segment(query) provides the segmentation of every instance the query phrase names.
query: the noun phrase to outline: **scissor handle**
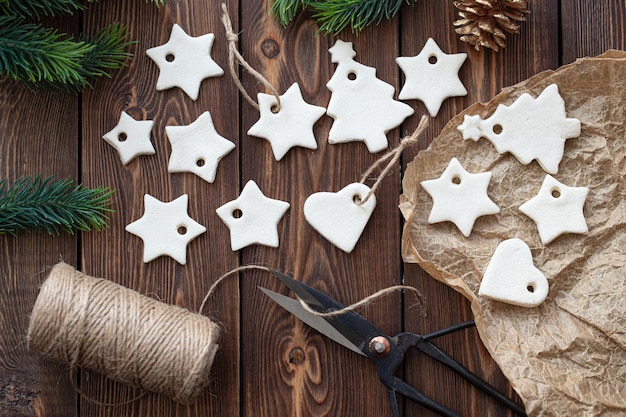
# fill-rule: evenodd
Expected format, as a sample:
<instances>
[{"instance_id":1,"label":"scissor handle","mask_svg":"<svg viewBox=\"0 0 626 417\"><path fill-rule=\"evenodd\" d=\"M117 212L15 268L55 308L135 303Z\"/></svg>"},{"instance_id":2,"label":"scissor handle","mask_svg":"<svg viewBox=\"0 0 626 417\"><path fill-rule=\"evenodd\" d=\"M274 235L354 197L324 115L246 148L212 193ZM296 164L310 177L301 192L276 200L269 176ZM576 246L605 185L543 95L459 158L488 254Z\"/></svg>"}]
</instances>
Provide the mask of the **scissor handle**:
<instances>
[{"instance_id":1,"label":"scissor handle","mask_svg":"<svg viewBox=\"0 0 626 417\"><path fill-rule=\"evenodd\" d=\"M394 377L393 384L388 389L393 415L393 417L400 417L397 403L396 392L402 394L402 395L415 401L426 408L445 417L462 417L460 414L431 399L415 389L399 378Z\"/></svg>"}]
</instances>

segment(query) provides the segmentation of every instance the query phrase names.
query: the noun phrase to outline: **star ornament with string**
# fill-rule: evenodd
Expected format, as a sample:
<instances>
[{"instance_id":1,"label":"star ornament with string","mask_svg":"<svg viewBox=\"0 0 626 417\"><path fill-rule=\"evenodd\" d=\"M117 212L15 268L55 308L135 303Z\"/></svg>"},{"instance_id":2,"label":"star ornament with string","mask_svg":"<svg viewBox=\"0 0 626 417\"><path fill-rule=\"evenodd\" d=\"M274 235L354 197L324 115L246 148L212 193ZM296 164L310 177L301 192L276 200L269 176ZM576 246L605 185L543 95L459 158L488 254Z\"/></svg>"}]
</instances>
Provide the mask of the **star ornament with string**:
<instances>
[{"instance_id":1,"label":"star ornament with string","mask_svg":"<svg viewBox=\"0 0 626 417\"><path fill-rule=\"evenodd\" d=\"M399 94L398 98L402 100L417 99L423 102L432 118L437 115L444 100L448 98L467 95L467 91L459 78L458 73L467 56L465 53L449 54L444 53L433 39L429 38L420 53L413 57L397 57L396 62L405 74L406 80L404 85Z\"/></svg>"},{"instance_id":2,"label":"star ornament with string","mask_svg":"<svg viewBox=\"0 0 626 417\"><path fill-rule=\"evenodd\" d=\"M270 142L275 159L279 162L292 147L298 146L310 149L317 149L317 143L313 131L313 126L326 112L326 108L309 104L304 101L299 85L294 82L280 98L280 108L275 97L270 94L258 93L258 99L260 118L248 131L248 135L264 138Z\"/></svg>"},{"instance_id":3,"label":"star ornament with string","mask_svg":"<svg viewBox=\"0 0 626 417\"><path fill-rule=\"evenodd\" d=\"M428 220L430 224L448 221L454 223L466 238L470 235L476 219L482 216L500 213L500 208L488 197L487 190L492 176L491 172L474 174L467 172L456 158L452 159L439 179L421 181L422 188L432 197L433 205Z\"/></svg>"},{"instance_id":4,"label":"star ornament with string","mask_svg":"<svg viewBox=\"0 0 626 417\"><path fill-rule=\"evenodd\" d=\"M159 67L160 72L157 82L156 89L160 91L176 87L181 88L194 102L198 97L201 83L205 78L223 75L224 71L211 57L211 51L214 40L214 34L210 33L197 37L189 36L178 24L174 24L169 41L162 45L148 49L146 53Z\"/></svg>"},{"instance_id":5,"label":"star ornament with string","mask_svg":"<svg viewBox=\"0 0 626 417\"><path fill-rule=\"evenodd\" d=\"M193 220L188 214L188 195L184 194L170 202L162 202L150 195L145 193L144 200L145 211L141 218L127 225L125 230L141 238L144 243L144 251L143 260L146 264L160 256L168 255L182 265L186 265L186 252L188 243L206 231L205 227Z\"/></svg>"},{"instance_id":6,"label":"star ornament with string","mask_svg":"<svg viewBox=\"0 0 626 417\"><path fill-rule=\"evenodd\" d=\"M227 203L216 209L217 214L230 230L231 246L233 252L250 245L257 244L272 247L279 247L279 238L277 228L279 222L291 205L286 202L266 197L255 182L250 179L245 186L238 198Z\"/></svg>"}]
</instances>

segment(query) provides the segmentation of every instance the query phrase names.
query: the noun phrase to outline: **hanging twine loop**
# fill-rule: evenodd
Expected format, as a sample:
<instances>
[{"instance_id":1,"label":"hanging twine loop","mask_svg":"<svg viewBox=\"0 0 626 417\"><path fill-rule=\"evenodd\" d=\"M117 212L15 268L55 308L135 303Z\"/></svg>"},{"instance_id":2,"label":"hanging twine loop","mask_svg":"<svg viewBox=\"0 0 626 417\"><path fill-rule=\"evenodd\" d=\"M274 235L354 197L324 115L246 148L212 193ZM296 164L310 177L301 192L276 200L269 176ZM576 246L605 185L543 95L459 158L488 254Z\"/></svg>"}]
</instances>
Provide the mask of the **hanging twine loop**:
<instances>
[{"instance_id":1,"label":"hanging twine loop","mask_svg":"<svg viewBox=\"0 0 626 417\"><path fill-rule=\"evenodd\" d=\"M363 185L370 175L380 166L387 161L388 162L364 198L356 204L362 205L366 203L372 195L376 192L383 180L389 172L395 165L399 159L404 149L418 142L418 140L421 135L428 126L428 118L425 114L421 119L419 124L414 132L409 136L402 139L397 147L383 155L366 170L359 181Z\"/></svg>"},{"instance_id":2,"label":"hanging twine loop","mask_svg":"<svg viewBox=\"0 0 626 417\"><path fill-rule=\"evenodd\" d=\"M240 64L269 90L276 100L275 111L279 111L281 106L280 101L280 96L278 92L270 82L259 72L254 69L243 57L238 50L237 45L239 38L237 34L233 31L232 22L226 4L222 2L222 20L226 33L226 37L228 45L228 55L229 69L236 85L243 96L256 110L260 109L258 103L248 94L239 77L236 67L236 63Z\"/></svg>"}]
</instances>

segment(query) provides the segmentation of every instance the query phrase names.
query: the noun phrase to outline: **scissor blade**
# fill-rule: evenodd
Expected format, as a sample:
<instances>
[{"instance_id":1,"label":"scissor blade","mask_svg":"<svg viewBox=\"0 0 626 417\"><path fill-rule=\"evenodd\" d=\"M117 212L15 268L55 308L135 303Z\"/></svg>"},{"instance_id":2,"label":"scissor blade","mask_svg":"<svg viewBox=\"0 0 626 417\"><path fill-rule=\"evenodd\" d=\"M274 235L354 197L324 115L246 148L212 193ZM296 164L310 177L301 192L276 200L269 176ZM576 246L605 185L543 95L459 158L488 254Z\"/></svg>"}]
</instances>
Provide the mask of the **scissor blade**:
<instances>
[{"instance_id":1,"label":"scissor blade","mask_svg":"<svg viewBox=\"0 0 626 417\"><path fill-rule=\"evenodd\" d=\"M364 355L364 353L356 346L346 338L323 318L312 314L304 309L302 305L299 301L294 299L261 287L257 287L274 301L286 310L311 327L332 340L357 353Z\"/></svg>"}]
</instances>

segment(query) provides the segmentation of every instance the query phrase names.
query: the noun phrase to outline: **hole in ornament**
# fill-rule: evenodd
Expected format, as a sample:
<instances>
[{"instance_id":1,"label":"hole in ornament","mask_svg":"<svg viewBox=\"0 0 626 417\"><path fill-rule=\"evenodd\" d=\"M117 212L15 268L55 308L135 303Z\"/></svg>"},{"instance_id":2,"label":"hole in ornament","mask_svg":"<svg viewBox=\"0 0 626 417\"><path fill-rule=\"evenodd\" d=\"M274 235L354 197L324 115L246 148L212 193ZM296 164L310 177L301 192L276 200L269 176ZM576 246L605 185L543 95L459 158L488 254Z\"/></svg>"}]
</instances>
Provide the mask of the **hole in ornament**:
<instances>
[{"instance_id":1,"label":"hole in ornament","mask_svg":"<svg viewBox=\"0 0 626 417\"><path fill-rule=\"evenodd\" d=\"M172 62L176 59L175 58L174 54L170 53L166 55L165 58L167 62Z\"/></svg>"},{"instance_id":2,"label":"hole in ornament","mask_svg":"<svg viewBox=\"0 0 626 417\"><path fill-rule=\"evenodd\" d=\"M360 195L356 194L354 195L353 196L353 202L358 205L359 204L361 204L361 200L362 202Z\"/></svg>"},{"instance_id":3,"label":"hole in ornament","mask_svg":"<svg viewBox=\"0 0 626 417\"><path fill-rule=\"evenodd\" d=\"M435 64L438 62L438 59L436 55L430 55L428 59L428 61L429 63L434 65Z\"/></svg>"},{"instance_id":4,"label":"hole in ornament","mask_svg":"<svg viewBox=\"0 0 626 417\"><path fill-rule=\"evenodd\" d=\"M280 106L278 104L274 104L270 109L273 114L275 114L279 113L280 109Z\"/></svg>"},{"instance_id":5,"label":"hole in ornament","mask_svg":"<svg viewBox=\"0 0 626 417\"><path fill-rule=\"evenodd\" d=\"M199 167L203 167L205 164L205 160L203 158L199 158L198 160L197 158L196 165Z\"/></svg>"},{"instance_id":6,"label":"hole in ornament","mask_svg":"<svg viewBox=\"0 0 626 417\"><path fill-rule=\"evenodd\" d=\"M182 225L180 225L177 230L177 232L181 235L185 235L187 233L187 229L186 226Z\"/></svg>"},{"instance_id":7,"label":"hole in ornament","mask_svg":"<svg viewBox=\"0 0 626 417\"><path fill-rule=\"evenodd\" d=\"M456 175L452 178L452 183L457 185L461 184L462 181L461 180L460 176Z\"/></svg>"},{"instance_id":8,"label":"hole in ornament","mask_svg":"<svg viewBox=\"0 0 626 417\"><path fill-rule=\"evenodd\" d=\"M532 283L527 286L527 291L531 293L534 293L535 289L535 285L536 284Z\"/></svg>"},{"instance_id":9,"label":"hole in ornament","mask_svg":"<svg viewBox=\"0 0 626 417\"><path fill-rule=\"evenodd\" d=\"M121 132L118 136L118 140L119 142L123 142L127 140L128 138L127 134L123 132Z\"/></svg>"},{"instance_id":10,"label":"hole in ornament","mask_svg":"<svg viewBox=\"0 0 626 417\"><path fill-rule=\"evenodd\" d=\"M232 215L234 218L238 218L237 219L242 217L243 213L240 209L235 209L236 210L233 210Z\"/></svg>"},{"instance_id":11,"label":"hole in ornament","mask_svg":"<svg viewBox=\"0 0 626 417\"><path fill-rule=\"evenodd\" d=\"M502 133L503 129L502 125L498 124L497 124L492 127L493 133L494 133L498 135Z\"/></svg>"},{"instance_id":12,"label":"hole in ornament","mask_svg":"<svg viewBox=\"0 0 626 417\"><path fill-rule=\"evenodd\" d=\"M551 191L551 194L553 198L559 198L561 195L560 191L557 187L553 187Z\"/></svg>"},{"instance_id":13,"label":"hole in ornament","mask_svg":"<svg viewBox=\"0 0 626 417\"><path fill-rule=\"evenodd\" d=\"M353 80L352 81L356 80L357 76L358 75L354 72L349 72L347 76L349 80Z\"/></svg>"}]
</instances>

